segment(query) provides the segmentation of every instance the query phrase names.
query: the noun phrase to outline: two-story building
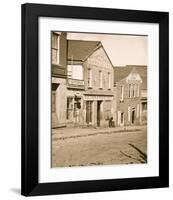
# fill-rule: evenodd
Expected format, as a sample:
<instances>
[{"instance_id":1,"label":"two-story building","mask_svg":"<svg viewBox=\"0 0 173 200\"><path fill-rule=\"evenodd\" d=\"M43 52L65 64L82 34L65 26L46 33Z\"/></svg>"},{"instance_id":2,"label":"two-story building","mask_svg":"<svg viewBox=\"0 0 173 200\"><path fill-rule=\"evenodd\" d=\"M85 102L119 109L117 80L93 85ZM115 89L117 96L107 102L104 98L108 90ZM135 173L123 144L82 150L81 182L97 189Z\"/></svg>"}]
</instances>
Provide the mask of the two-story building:
<instances>
[{"instance_id":1,"label":"two-story building","mask_svg":"<svg viewBox=\"0 0 173 200\"><path fill-rule=\"evenodd\" d=\"M147 117L146 106L143 106L143 104L147 104L147 83L146 79L147 75L146 74L147 70L146 66L127 66L123 67L115 67L114 70L114 83L116 87L117 103L117 121L116 125L119 126L133 125L137 125L145 123L147 123ZM145 97L143 100L143 95L145 92Z\"/></svg>"},{"instance_id":2,"label":"two-story building","mask_svg":"<svg viewBox=\"0 0 173 200\"><path fill-rule=\"evenodd\" d=\"M116 110L116 102L114 98L113 77L113 66L103 46L100 41L98 46L86 57L83 64L84 68L85 93L84 94L84 120L87 125L90 125L98 127L105 127L109 126L109 121L111 117L113 121L113 117Z\"/></svg>"},{"instance_id":3,"label":"two-story building","mask_svg":"<svg viewBox=\"0 0 173 200\"><path fill-rule=\"evenodd\" d=\"M65 113L67 106L66 102L67 100L66 92L67 66L67 46L66 33L64 32L52 32L51 35L51 66L52 92L51 96L52 104L52 121L51 119L52 124L52 128L61 127L66 125L66 111Z\"/></svg>"},{"instance_id":4,"label":"two-story building","mask_svg":"<svg viewBox=\"0 0 173 200\"><path fill-rule=\"evenodd\" d=\"M68 48L68 66L67 93L67 119L68 123L79 125L95 126L96 127L109 125L109 119L114 116L116 106L113 89L113 66L101 43L96 41L88 41L68 40L67 44Z\"/></svg>"},{"instance_id":5,"label":"two-story building","mask_svg":"<svg viewBox=\"0 0 173 200\"><path fill-rule=\"evenodd\" d=\"M84 111L84 93L85 89L84 72L84 61L87 56L96 48L99 43L99 42L95 41L91 41L73 40L67 40L67 113L66 111L67 123L69 125L77 125L77 126L81 125L85 125L84 120L85 116Z\"/></svg>"}]
</instances>

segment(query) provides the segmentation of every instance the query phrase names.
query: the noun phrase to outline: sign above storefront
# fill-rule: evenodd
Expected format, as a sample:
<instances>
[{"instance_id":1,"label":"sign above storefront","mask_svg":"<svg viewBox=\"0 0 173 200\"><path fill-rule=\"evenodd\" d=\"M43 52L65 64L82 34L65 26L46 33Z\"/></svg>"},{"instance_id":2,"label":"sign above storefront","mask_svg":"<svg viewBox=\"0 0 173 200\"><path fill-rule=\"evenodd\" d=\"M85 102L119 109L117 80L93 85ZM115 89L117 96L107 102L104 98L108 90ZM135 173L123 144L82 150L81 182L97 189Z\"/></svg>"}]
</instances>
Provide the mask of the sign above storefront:
<instances>
[{"instance_id":1,"label":"sign above storefront","mask_svg":"<svg viewBox=\"0 0 173 200\"><path fill-rule=\"evenodd\" d=\"M86 95L84 95L83 99L86 100L94 101L95 100L105 100L112 101L113 100L113 96L100 96L96 95L98 96L90 95L92 96Z\"/></svg>"}]
</instances>

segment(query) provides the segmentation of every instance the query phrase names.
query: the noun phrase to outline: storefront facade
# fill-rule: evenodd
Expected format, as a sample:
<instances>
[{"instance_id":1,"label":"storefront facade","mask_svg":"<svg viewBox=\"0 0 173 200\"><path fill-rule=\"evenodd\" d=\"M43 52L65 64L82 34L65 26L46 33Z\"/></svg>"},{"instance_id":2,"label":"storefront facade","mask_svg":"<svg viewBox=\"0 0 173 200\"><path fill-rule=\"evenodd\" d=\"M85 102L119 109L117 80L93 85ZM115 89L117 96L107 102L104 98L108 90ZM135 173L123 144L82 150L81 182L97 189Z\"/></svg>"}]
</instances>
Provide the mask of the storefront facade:
<instances>
[{"instance_id":1,"label":"storefront facade","mask_svg":"<svg viewBox=\"0 0 173 200\"><path fill-rule=\"evenodd\" d=\"M113 68L112 64L107 55L102 45L100 44L85 60L83 64L84 68L85 93L83 98L84 102L83 104L84 108L84 122L87 126L102 127L108 127L109 125L110 120L114 121L114 117L116 112L116 101L114 100L113 83Z\"/></svg>"}]
</instances>

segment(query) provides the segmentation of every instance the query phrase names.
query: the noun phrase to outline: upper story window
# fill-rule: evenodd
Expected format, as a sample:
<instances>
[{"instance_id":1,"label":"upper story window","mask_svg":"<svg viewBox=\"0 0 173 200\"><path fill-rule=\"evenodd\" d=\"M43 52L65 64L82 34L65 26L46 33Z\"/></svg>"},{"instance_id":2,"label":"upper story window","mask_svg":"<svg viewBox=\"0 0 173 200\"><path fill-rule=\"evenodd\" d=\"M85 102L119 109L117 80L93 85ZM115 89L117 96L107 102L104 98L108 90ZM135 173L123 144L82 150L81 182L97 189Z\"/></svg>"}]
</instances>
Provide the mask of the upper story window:
<instances>
[{"instance_id":1,"label":"upper story window","mask_svg":"<svg viewBox=\"0 0 173 200\"><path fill-rule=\"evenodd\" d=\"M60 36L58 34L54 33L52 35L52 63L55 64L59 64L60 62L60 54L59 56L60 52Z\"/></svg>"},{"instance_id":2,"label":"upper story window","mask_svg":"<svg viewBox=\"0 0 173 200\"><path fill-rule=\"evenodd\" d=\"M72 64L74 65L68 65L67 68L67 75L69 79L83 80L83 66L81 65L76 65Z\"/></svg>"},{"instance_id":3,"label":"upper story window","mask_svg":"<svg viewBox=\"0 0 173 200\"><path fill-rule=\"evenodd\" d=\"M133 84L129 84L129 89L128 94L129 98L132 98L134 94L134 85Z\"/></svg>"},{"instance_id":4,"label":"upper story window","mask_svg":"<svg viewBox=\"0 0 173 200\"><path fill-rule=\"evenodd\" d=\"M99 71L99 88L102 89L103 85L103 78L102 71Z\"/></svg>"},{"instance_id":5,"label":"upper story window","mask_svg":"<svg viewBox=\"0 0 173 200\"><path fill-rule=\"evenodd\" d=\"M111 89L111 75L109 71L108 74L108 89Z\"/></svg>"},{"instance_id":6,"label":"upper story window","mask_svg":"<svg viewBox=\"0 0 173 200\"><path fill-rule=\"evenodd\" d=\"M88 87L92 87L92 71L89 67L88 72Z\"/></svg>"},{"instance_id":7,"label":"upper story window","mask_svg":"<svg viewBox=\"0 0 173 200\"><path fill-rule=\"evenodd\" d=\"M134 84L134 97L137 97L137 84Z\"/></svg>"},{"instance_id":8,"label":"upper story window","mask_svg":"<svg viewBox=\"0 0 173 200\"><path fill-rule=\"evenodd\" d=\"M129 84L128 91L128 96L130 99L131 95L131 84Z\"/></svg>"},{"instance_id":9,"label":"upper story window","mask_svg":"<svg viewBox=\"0 0 173 200\"><path fill-rule=\"evenodd\" d=\"M137 88L137 97L141 96L140 95L140 87L138 83Z\"/></svg>"},{"instance_id":10,"label":"upper story window","mask_svg":"<svg viewBox=\"0 0 173 200\"><path fill-rule=\"evenodd\" d=\"M67 75L68 79L71 79L72 77L72 65L68 65L67 68Z\"/></svg>"},{"instance_id":11,"label":"upper story window","mask_svg":"<svg viewBox=\"0 0 173 200\"><path fill-rule=\"evenodd\" d=\"M139 84L129 84L128 93L128 97L130 98L135 97L139 97L140 93L140 89Z\"/></svg>"},{"instance_id":12,"label":"upper story window","mask_svg":"<svg viewBox=\"0 0 173 200\"><path fill-rule=\"evenodd\" d=\"M120 86L120 100L123 101L124 99L124 86Z\"/></svg>"},{"instance_id":13,"label":"upper story window","mask_svg":"<svg viewBox=\"0 0 173 200\"><path fill-rule=\"evenodd\" d=\"M132 95L132 97L135 97L135 84L133 84Z\"/></svg>"}]
</instances>

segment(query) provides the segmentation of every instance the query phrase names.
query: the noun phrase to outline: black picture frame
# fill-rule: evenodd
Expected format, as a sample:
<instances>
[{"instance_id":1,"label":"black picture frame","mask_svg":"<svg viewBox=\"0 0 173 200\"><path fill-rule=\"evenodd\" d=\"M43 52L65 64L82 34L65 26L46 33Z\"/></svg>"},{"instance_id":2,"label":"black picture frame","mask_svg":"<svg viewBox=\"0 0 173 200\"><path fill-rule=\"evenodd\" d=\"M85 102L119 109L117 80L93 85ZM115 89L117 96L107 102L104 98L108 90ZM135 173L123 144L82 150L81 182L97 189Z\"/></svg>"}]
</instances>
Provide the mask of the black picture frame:
<instances>
[{"instance_id":1,"label":"black picture frame","mask_svg":"<svg viewBox=\"0 0 173 200\"><path fill-rule=\"evenodd\" d=\"M21 194L27 196L56 194L106 191L123 190L168 187L169 183L169 91L169 75L169 55L169 13L164 12L129 10L114 9L96 8L84 7L55 5L33 4L22 4L22 128L21 132L22 142L22 150L21 155L22 159L21 182ZM39 92L38 77L39 73L38 66L38 18L42 16L45 17L88 19L100 20L134 22L159 23L159 176L155 177L132 178L118 179L96 180L48 183L38 183L38 177L39 171L38 164L38 136L39 128L38 124L39 120L39 114L38 110L39 104Z\"/></svg>"}]
</instances>

